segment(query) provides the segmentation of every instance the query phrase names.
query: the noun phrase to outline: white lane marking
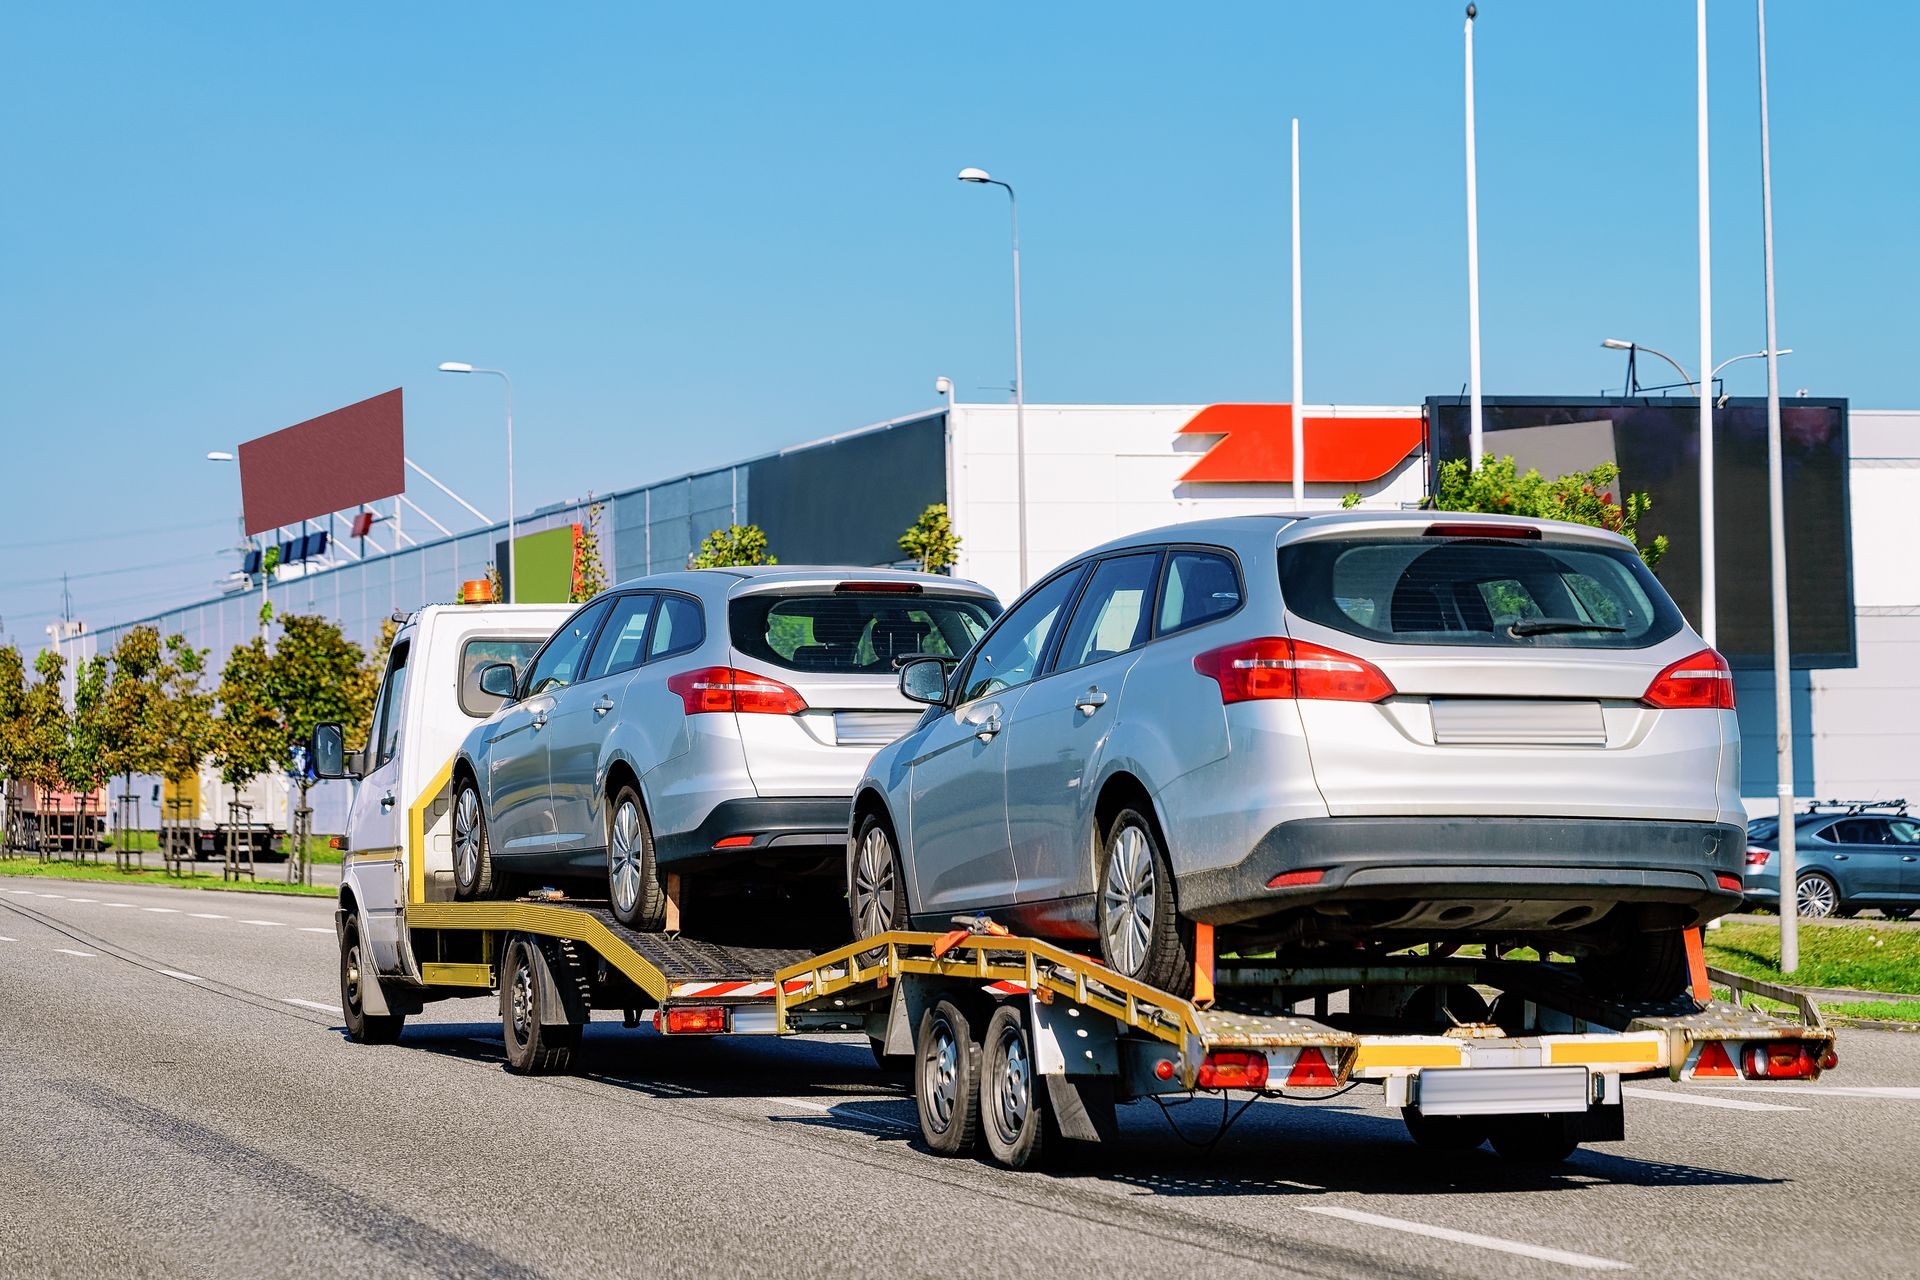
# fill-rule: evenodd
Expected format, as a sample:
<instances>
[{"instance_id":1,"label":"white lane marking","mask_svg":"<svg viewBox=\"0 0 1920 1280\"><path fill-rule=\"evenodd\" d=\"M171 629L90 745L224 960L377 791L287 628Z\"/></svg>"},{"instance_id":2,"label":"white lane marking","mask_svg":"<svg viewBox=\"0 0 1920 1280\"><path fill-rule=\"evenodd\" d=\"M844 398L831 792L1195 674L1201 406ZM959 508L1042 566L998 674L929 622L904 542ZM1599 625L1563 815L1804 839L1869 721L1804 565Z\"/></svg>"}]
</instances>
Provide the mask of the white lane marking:
<instances>
[{"instance_id":1,"label":"white lane marking","mask_svg":"<svg viewBox=\"0 0 1920 1280\"><path fill-rule=\"evenodd\" d=\"M1588 1270L1607 1271L1631 1269L1631 1264L1621 1261L1514 1241L1334 1206L1299 1205L1301 1211L1343 1219L1353 1222L1546 1261Z\"/></svg>"},{"instance_id":2,"label":"white lane marking","mask_svg":"<svg viewBox=\"0 0 1920 1280\"><path fill-rule=\"evenodd\" d=\"M342 1010L339 1006L296 998L283 998L282 1002L330 1014L336 1016L344 1016Z\"/></svg>"},{"instance_id":3,"label":"white lane marking","mask_svg":"<svg viewBox=\"0 0 1920 1280\"><path fill-rule=\"evenodd\" d=\"M832 1114L833 1110L830 1106L800 1099L786 1098L773 1098L772 1101L791 1107L812 1111L824 1114Z\"/></svg>"},{"instance_id":4,"label":"white lane marking","mask_svg":"<svg viewBox=\"0 0 1920 1280\"><path fill-rule=\"evenodd\" d=\"M19 940L12 937L0 935L0 942L16 942Z\"/></svg>"},{"instance_id":5,"label":"white lane marking","mask_svg":"<svg viewBox=\"0 0 1920 1280\"><path fill-rule=\"evenodd\" d=\"M72 897L66 900L77 903L94 903L98 901L94 899L82 897Z\"/></svg>"},{"instance_id":6,"label":"white lane marking","mask_svg":"<svg viewBox=\"0 0 1920 1280\"><path fill-rule=\"evenodd\" d=\"M100 905L115 908L123 908L130 907L134 904L119 902L105 902Z\"/></svg>"},{"instance_id":7,"label":"white lane marking","mask_svg":"<svg viewBox=\"0 0 1920 1280\"><path fill-rule=\"evenodd\" d=\"M284 927L284 922L271 920L251 919L240 919L237 923L260 926L275 927Z\"/></svg>"},{"instance_id":8,"label":"white lane marking","mask_svg":"<svg viewBox=\"0 0 1920 1280\"><path fill-rule=\"evenodd\" d=\"M148 906L140 908L144 911L156 913L165 913L176 914L180 913L179 909L162 907Z\"/></svg>"},{"instance_id":9,"label":"white lane marking","mask_svg":"<svg viewBox=\"0 0 1920 1280\"><path fill-rule=\"evenodd\" d=\"M299 927L298 931L314 933L333 934L335 929L327 927Z\"/></svg>"},{"instance_id":10,"label":"white lane marking","mask_svg":"<svg viewBox=\"0 0 1920 1280\"><path fill-rule=\"evenodd\" d=\"M63 900L63 895L50 893L39 893L37 896L50 899L59 900Z\"/></svg>"},{"instance_id":11,"label":"white lane marking","mask_svg":"<svg viewBox=\"0 0 1920 1280\"><path fill-rule=\"evenodd\" d=\"M769 1100L791 1107L829 1115L838 1120L868 1125L883 1129L903 1131L917 1129L917 1125L909 1125L887 1118L870 1115L852 1109L838 1110L833 1106L795 1098L774 1098Z\"/></svg>"},{"instance_id":12,"label":"white lane marking","mask_svg":"<svg viewBox=\"0 0 1920 1280\"><path fill-rule=\"evenodd\" d=\"M202 977L169 968L159 968L158 972L164 975L192 983L201 983L205 981Z\"/></svg>"},{"instance_id":13,"label":"white lane marking","mask_svg":"<svg viewBox=\"0 0 1920 1280\"><path fill-rule=\"evenodd\" d=\"M1721 1088L1740 1088L1797 1094L1803 1096L1834 1095L1852 1097L1875 1097L1908 1100L1920 1100L1920 1087L1906 1086L1842 1086L1821 1084L1809 1085L1775 1084L1753 1084L1744 1086L1713 1086Z\"/></svg>"},{"instance_id":14,"label":"white lane marking","mask_svg":"<svg viewBox=\"0 0 1920 1280\"><path fill-rule=\"evenodd\" d=\"M201 912L189 913L190 918L211 919L229 919L230 917L219 913Z\"/></svg>"},{"instance_id":15,"label":"white lane marking","mask_svg":"<svg viewBox=\"0 0 1920 1280\"><path fill-rule=\"evenodd\" d=\"M1621 1092L1633 1097L1733 1110L1770 1112L1789 1112L1804 1111L1808 1108L1755 1102L1745 1100L1702 1096L1645 1088L1626 1086Z\"/></svg>"},{"instance_id":16,"label":"white lane marking","mask_svg":"<svg viewBox=\"0 0 1920 1280\"><path fill-rule=\"evenodd\" d=\"M86 958L96 958L96 953L86 952L88 951L65 948L54 948L56 952L72 956Z\"/></svg>"}]
</instances>

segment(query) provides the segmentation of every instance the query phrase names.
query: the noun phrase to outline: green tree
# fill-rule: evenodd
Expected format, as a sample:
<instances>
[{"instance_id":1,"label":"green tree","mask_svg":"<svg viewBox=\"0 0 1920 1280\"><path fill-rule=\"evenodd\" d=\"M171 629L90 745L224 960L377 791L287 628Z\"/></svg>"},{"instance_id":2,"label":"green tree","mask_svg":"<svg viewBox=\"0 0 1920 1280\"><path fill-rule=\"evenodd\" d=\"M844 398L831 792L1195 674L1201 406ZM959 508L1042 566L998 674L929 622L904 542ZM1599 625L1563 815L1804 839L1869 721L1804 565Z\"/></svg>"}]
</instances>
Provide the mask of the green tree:
<instances>
[{"instance_id":1,"label":"green tree","mask_svg":"<svg viewBox=\"0 0 1920 1280\"><path fill-rule=\"evenodd\" d=\"M237 790L283 761L288 739L271 690L272 655L263 638L256 636L229 652L214 699L218 709L212 732L213 758L223 781Z\"/></svg>"},{"instance_id":2,"label":"green tree","mask_svg":"<svg viewBox=\"0 0 1920 1280\"><path fill-rule=\"evenodd\" d=\"M350 744L364 744L370 740L372 714L399 624L390 617L383 620L379 639L356 670L350 685L348 702L354 709L352 717L343 721L345 741Z\"/></svg>"},{"instance_id":3,"label":"green tree","mask_svg":"<svg viewBox=\"0 0 1920 1280\"><path fill-rule=\"evenodd\" d=\"M916 521L900 538L898 544L903 552L918 561L922 571L930 573L947 571L956 563L962 539L953 532L949 509L945 503L937 503L928 506Z\"/></svg>"},{"instance_id":4,"label":"green tree","mask_svg":"<svg viewBox=\"0 0 1920 1280\"><path fill-rule=\"evenodd\" d=\"M595 501L590 503L575 550L573 570L573 588L569 598L570 602L581 603L591 599L605 589L607 582L599 544L599 537L604 503Z\"/></svg>"},{"instance_id":5,"label":"green tree","mask_svg":"<svg viewBox=\"0 0 1920 1280\"><path fill-rule=\"evenodd\" d=\"M724 529L715 529L705 538L689 564L689 568L710 568L777 564L777 559L768 553L768 541L763 531L753 524L743 525L734 524Z\"/></svg>"},{"instance_id":6,"label":"green tree","mask_svg":"<svg viewBox=\"0 0 1920 1280\"><path fill-rule=\"evenodd\" d=\"M1615 491L1621 471L1611 462L1546 481L1535 468L1518 474L1514 458L1487 455L1479 471L1471 471L1465 458L1442 463L1435 507L1441 510L1516 515L1568 521L1613 530L1634 543L1648 568L1656 567L1670 546L1666 535L1656 536L1648 546L1638 546L1637 524L1652 504L1646 493L1627 493L1624 503L1616 501Z\"/></svg>"},{"instance_id":7,"label":"green tree","mask_svg":"<svg viewBox=\"0 0 1920 1280\"><path fill-rule=\"evenodd\" d=\"M0 647L0 792L19 777L24 751L26 680L26 666L17 647L8 644Z\"/></svg>"},{"instance_id":8,"label":"green tree","mask_svg":"<svg viewBox=\"0 0 1920 1280\"><path fill-rule=\"evenodd\" d=\"M159 673L161 695L155 706L156 722L154 736L157 744L155 772L175 781L196 780L202 764L215 750L214 693L206 687L206 651L194 648L178 633L166 640L166 659Z\"/></svg>"},{"instance_id":9,"label":"green tree","mask_svg":"<svg viewBox=\"0 0 1920 1280\"><path fill-rule=\"evenodd\" d=\"M19 739L18 779L44 793L60 788L64 783L64 758L68 734L68 716L62 689L65 667L64 657L55 650L43 650L35 658L32 669L39 678L25 685Z\"/></svg>"}]
</instances>

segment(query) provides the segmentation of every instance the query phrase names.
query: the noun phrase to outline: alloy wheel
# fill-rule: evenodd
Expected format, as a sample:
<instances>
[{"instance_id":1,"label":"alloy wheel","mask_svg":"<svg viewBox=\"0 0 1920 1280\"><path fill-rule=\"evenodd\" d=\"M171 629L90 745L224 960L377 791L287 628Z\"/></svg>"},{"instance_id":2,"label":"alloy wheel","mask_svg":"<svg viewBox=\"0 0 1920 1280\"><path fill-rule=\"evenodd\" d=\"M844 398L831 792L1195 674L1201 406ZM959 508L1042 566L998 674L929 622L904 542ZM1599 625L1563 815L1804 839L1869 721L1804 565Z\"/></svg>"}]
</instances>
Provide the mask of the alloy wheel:
<instances>
[{"instance_id":1,"label":"alloy wheel","mask_svg":"<svg viewBox=\"0 0 1920 1280\"><path fill-rule=\"evenodd\" d=\"M1835 915L1839 905L1837 892L1833 883L1822 876L1806 876L1798 882L1797 892L1799 915L1810 918L1826 918Z\"/></svg>"},{"instance_id":2,"label":"alloy wheel","mask_svg":"<svg viewBox=\"0 0 1920 1280\"><path fill-rule=\"evenodd\" d=\"M612 851L611 891L616 909L624 916L633 912L639 900L642 874L641 825L638 807L629 799L621 803L615 813L610 840Z\"/></svg>"},{"instance_id":3,"label":"alloy wheel","mask_svg":"<svg viewBox=\"0 0 1920 1280\"><path fill-rule=\"evenodd\" d=\"M865 834L856 853L853 883L854 911L859 936L863 938L879 936L893 927L893 909L896 890L895 863L891 843L882 827L874 824Z\"/></svg>"},{"instance_id":4,"label":"alloy wheel","mask_svg":"<svg viewBox=\"0 0 1920 1280\"><path fill-rule=\"evenodd\" d=\"M458 881L465 885L473 885L479 879L480 815L477 793L470 788L462 790L456 803L454 818L454 842Z\"/></svg>"},{"instance_id":5,"label":"alloy wheel","mask_svg":"<svg viewBox=\"0 0 1920 1280\"><path fill-rule=\"evenodd\" d=\"M1122 973L1132 975L1139 972L1145 962L1154 927L1155 871L1146 835L1137 825L1127 825L1115 834L1110 847L1103 891L1103 924L1108 945L1108 953Z\"/></svg>"}]
</instances>

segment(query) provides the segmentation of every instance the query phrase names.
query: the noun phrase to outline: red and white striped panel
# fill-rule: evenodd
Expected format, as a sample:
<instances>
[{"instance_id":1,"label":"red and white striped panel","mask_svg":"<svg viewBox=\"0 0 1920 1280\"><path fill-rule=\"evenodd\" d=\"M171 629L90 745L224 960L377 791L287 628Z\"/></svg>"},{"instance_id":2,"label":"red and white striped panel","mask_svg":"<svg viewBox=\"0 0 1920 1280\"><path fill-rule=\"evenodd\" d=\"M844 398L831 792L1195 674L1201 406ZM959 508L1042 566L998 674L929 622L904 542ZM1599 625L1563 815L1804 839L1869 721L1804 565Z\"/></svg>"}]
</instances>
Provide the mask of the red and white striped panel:
<instances>
[{"instance_id":1,"label":"red and white striped panel","mask_svg":"<svg viewBox=\"0 0 1920 1280\"><path fill-rule=\"evenodd\" d=\"M675 1000L702 998L717 999L745 999L771 997L774 993L776 984L770 981L707 981L671 984L668 998ZM811 988L810 978L798 978L786 981L785 994L792 995L801 993Z\"/></svg>"},{"instance_id":2,"label":"red and white striped panel","mask_svg":"<svg viewBox=\"0 0 1920 1280\"><path fill-rule=\"evenodd\" d=\"M1019 995L1026 994L1028 989L1025 984L1012 981L1004 980L985 984L983 990L989 994L1004 995Z\"/></svg>"}]
</instances>

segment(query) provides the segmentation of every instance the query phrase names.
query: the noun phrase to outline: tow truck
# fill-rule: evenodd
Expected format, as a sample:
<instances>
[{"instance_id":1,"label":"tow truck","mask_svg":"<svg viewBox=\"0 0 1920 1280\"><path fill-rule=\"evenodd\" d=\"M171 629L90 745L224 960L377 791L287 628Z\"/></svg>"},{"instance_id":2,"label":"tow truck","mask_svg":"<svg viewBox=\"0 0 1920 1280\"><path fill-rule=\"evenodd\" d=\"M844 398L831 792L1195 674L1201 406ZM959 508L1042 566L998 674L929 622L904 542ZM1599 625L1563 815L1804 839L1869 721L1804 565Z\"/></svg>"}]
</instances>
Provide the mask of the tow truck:
<instances>
[{"instance_id":1,"label":"tow truck","mask_svg":"<svg viewBox=\"0 0 1920 1280\"><path fill-rule=\"evenodd\" d=\"M388 715L398 717L390 760L361 760L336 917L342 1002L348 1036L365 1044L397 1041L406 1017L441 999L496 996L508 1069L526 1074L567 1071L579 1065L583 1029L597 1011L617 1011L628 1028L647 1018L664 1037L842 1033L865 1037L879 1058L909 1065L923 1143L937 1155L984 1152L1006 1168L1027 1168L1079 1143L1114 1141L1119 1103L1195 1091L1320 1099L1360 1085L1382 1088L1418 1144L1457 1151L1487 1143L1512 1160L1556 1163L1584 1143L1624 1139L1623 1083L1644 1078L1716 1082L1811 1080L1837 1064L1833 1035L1804 994L1706 969L1696 929L1690 990L1666 1002L1624 1002L1583 988L1575 965L1434 946L1310 963L1214 955L1210 931L1200 928L1194 990L1170 993L1128 979L1089 957L972 917L945 933L897 931L820 953L744 928L707 927L645 934L622 927L605 903L546 888L516 900L455 902L452 884L449 778L453 752L473 713L452 704L470 645L544 636L566 612L525 606L434 606L413 615L395 636L396 662L414 665ZM315 758L341 757L336 727ZM1767 1011L1744 1002L1755 995L1792 1011Z\"/></svg>"}]
</instances>

